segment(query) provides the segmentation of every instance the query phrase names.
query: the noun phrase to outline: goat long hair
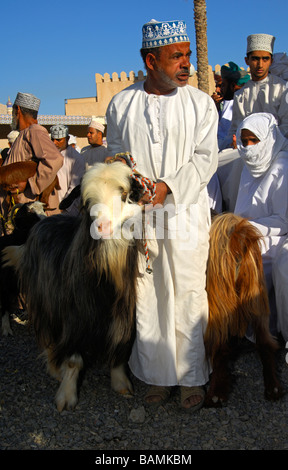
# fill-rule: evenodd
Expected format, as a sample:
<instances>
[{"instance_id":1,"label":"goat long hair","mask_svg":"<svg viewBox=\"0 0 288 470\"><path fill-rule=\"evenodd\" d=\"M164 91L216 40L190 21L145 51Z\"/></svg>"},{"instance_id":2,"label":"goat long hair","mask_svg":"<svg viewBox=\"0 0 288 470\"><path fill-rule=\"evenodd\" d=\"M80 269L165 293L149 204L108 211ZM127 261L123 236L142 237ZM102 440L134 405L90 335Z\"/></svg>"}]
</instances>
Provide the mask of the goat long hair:
<instances>
[{"instance_id":1,"label":"goat long hair","mask_svg":"<svg viewBox=\"0 0 288 470\"><path fill-rule=\"evenodd\" d=\"M260 243L262 237L260 232L246 219L231 213L217 215L213 220L210 232L210 249L207 267L207 292L209 308L209 316L208 323L204 338L206 353L211 361L213 369L211 390L208 394L208 400L217 395L226 399L228 387L226 368L232 339L244 337L250 326L255 336L256 346L260 354L263 366L266 396L275 399L281 395L281 387L276 377L274 361L274 352L278 348L278 344L269 331L269 321L270 311L262 260Z\"/></svg>"},{"instance_id":2,"label":"goat long hair","mask_svg":"<svg viewBox=\"0 0 288 470\"><path fill-rule=\"evenodd\" d=\"M140 216L138 221L142 221L142 209L138 202L143 194L143 189L131 175L131 168L119 162L109 164L96 164L84 174L81 185L81 199L83 206L79 216L59 215L51 216L35 225L26 243L20 247L9 247L5 249L4 259L7 264L16 268L20 279L20 288L26 304L29 318L35 331L37 340L47 361L48 372L62 382L56 394L57 409L61 412L64 408L71 409L77 405L77 381L82 368L93 364L108 365L111 370L111 385L114 390L125 395L129 394L133 389L125 370L130 354L135 334L136 285L138 273L138 260L139 250L143 250L143 241L135 236L129 236L131 230L124 225L129 218ZM114 208L115 198L119 201L118 210Z\"/></svg>"},{"instance_id":3,"label":"goat long hair","mask_svg":"<svg viewBox=\"0 0 288 470\"><path fill-rule=\"evenodd\" d=\"M13 229L12 233L0 237L0 258L2 258L2 253L5 248L9 246L19 246L25 243L27 239L32 227L42 219L45 215L43 204L37 201L28 203L13 205L10 216ZM18 306L18 300L21 301L21 298L18 287L18 281L17 276L13 267L4 267L2 264L2 259L0 259L0 303L2 318L2 331L4 335L13 334L10 325L9 317Z\"/></svg>"},{"instance_id":4,"label":"goat long hair","mask_svg":"<svg viewBox=\"0 0 288 470\"><path fill-rule=\"evenodd\" d=\"M51 216L35 226L23 250L19 272L21 281L21 289L28 307L28 312L41 348L50 350L50 362L57 367L68 357L75 353L80 354L85 362L99 360L114 366L123 360L122 354L126 355L134 337L136 292L138 244L135 240L117 239L96 239L91 236L91 226L92 222L90 211L94 204L107 203L116 190L128 194L130 190L129 169L120 162L89 169L83 178L82 186L83 210L79 217L64 215ZM102 184L106 177L106 184Z\"/></svg>"},{"instance_id":5,"label":"goat long hair","mask_svg":"<svg viewBox=\"0 0 288 470\"><path fill-rule=\"evenodd\" d=\"M255 317L268 324L270 311L262 263L262 259L260 246L261 234L248 220L234 214L227 213L223 216L216 216L212 224L210 234L210 249L207 270L207 289L209 305L209 324L205 335L209 356L214 357L212 343L216 349L221 344L227 341L230 336L237 336L242 337L246 334L248 325L255 322Z\"/></svg>"}]
</instances>

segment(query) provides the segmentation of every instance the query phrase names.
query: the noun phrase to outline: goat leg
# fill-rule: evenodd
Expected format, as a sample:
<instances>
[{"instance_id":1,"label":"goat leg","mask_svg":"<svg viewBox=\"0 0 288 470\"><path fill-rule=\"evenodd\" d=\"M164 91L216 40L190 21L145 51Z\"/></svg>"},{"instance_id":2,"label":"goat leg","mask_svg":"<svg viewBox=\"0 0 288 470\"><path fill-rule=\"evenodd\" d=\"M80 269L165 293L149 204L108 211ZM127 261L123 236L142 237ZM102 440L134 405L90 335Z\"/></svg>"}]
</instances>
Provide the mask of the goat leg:
<instances>
[{"instance_id":1,"label":"goat leg","mask_svg":"<svg viewBox=\"0 0 288 470\"><path fill-rule=\"evenodd\" d=\"M56 403L58 412L61 412L65 409L69 410L73 410L78 402L78 398L77 389L79 373L83 367L83 361L81 356L77 354L73 354L71 357L63 362L60 368L61 374L62 379L55 398Z\"/></svg>"},{"instance_id":2,"label":"goat leg","mask_svg":"<svg viewBox=\"0 0 288 470\"><path fill-rule=\"evenodd\" d=\"M263 368L263 374L265 393L265 398L269 400L277 400L283 396L283 388L277 376L276 369L276 359L275 355L276 351L279 347L278 343L271 334L269 328L269 316L260 318L256 318L252 326L255 333L256 344L257 350L261 360Z\"/></svg>"},{"instance_id":3,"label":"goat leg","mask_svg":"<svg viewBox=\"0 0 288 470\"><path fill-rule=\"evenodd\" d=\"M225 345L220 346L213 359L213 370L211 375L210 380L208 391L205 398L205 407L221 407L223 402L227 401L230 389L230 380L229 365L229 361L231 350L228 344L223 344Z\"/></svg>"},{"instance_id":4,"label":"goat leg","mask_svg":"<svg viewBox=\"0 0 288 470\"><path fill-rule=\"evenodd\" d=\"M134 393L132 384L128 378L126 371L126 365L122 364L116 367L112 367L110 372L111 376L111 388L118 393L126 397L131 397Z\"/></svg>"},{"instance_id":5,"label":"goat leg","mask_svg":"<svg viewBox=\"0 0 288 470\"><path fill-rule=\"evenodd\" d=\"M262 344L257 345L257 349L262 363L263 369L263 376L265 391L264 395L266 399L271 401L280 399L284 393L283 388L277 376L276 369L275 355L275 351L273 347L269 344Z\"/></svg>"}]
</instances>

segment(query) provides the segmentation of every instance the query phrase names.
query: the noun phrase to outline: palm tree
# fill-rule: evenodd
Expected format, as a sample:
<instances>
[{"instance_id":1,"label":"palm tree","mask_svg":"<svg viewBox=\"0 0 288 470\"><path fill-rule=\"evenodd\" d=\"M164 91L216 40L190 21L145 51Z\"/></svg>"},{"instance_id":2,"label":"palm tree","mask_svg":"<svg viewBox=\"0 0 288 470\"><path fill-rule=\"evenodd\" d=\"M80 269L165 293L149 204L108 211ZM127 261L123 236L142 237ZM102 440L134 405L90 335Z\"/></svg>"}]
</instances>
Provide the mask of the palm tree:
<instances>
[{"instance_id":1,"label":"palm tree","mask_svg":"<svg viewBox=\"0 0 288 470\"><path fill-rule=\"evenodd\" d=\"M196 36L196 42L197 64L198 86L199 89L209 94L208 62L207 32L206 0L194 0L194 20Z\"/></svg>"}]
</instances>

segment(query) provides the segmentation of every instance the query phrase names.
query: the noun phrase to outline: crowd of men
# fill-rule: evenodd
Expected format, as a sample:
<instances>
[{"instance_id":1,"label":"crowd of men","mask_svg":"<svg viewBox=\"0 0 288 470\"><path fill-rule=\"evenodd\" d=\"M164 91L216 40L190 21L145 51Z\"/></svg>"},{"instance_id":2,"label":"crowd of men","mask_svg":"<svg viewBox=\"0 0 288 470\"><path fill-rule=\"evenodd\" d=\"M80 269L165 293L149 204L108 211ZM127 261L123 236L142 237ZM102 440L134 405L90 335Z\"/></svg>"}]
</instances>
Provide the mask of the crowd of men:
<instances>
[{"instance_id":1,"label":"crowd of men","mask_svg":"<svg viewBox=\"0 0 288 470\"><path fill-rule=\"evenodd\" d=\"M69 129L62 125L52 126L50 133L36 122L40 100L33 95L19 92L13 105L13 131L20 133L7 152L3 165L33 159L38 163L36 174L27 181L19 182L18 193L19 202L34 200L58 175L59 187L50 195L49 214L60 213L59 202L78 185L87 167L117 153L130 152L135 159L139 173L153 180L156 188L153 204L155 208L174 205L173 221L174 233L172 238L165 226L164 238L158 239L156 231L148 242L153 274L145 273L139 277L136 318L137 334L129 363L132 374L149 385L145 400L147 405L158 405L169 398L172 386L180 386L180 403L185 410L194 411L202 406L205 395L205 385L209 381L210 365L206 357L203 339L208 317L208 306L206 290L206 265L209 253L210 210L217 203L218 210L230 210L248 218L259 228L264 238L262 250L263 260L271 302L271 331L288 341L288 325L286 307L288 272L286 260L288 253L288 183L288 100L287 81L279 76L276 65L273 61L274 36L266 34L252 34L247 39L246 63L249 68L249 73L231 61L221 67L221 75L216 79L222 82L220 91L211 97L188 84L191 52L185 21L151 21L143 26L141 55L147 72L145 81L130 86L113 97L107 109L107 145L103 142L104 124L92 118L87 130L88 146L78 152L69 143ZM0 196L2 215L6 218L5 195L2 190ZM188 240L183 237L183 213L185 218L186 227L190 227ZM75 203L68 211L75 216L80 206ZM280 65L287 65L285 53Z\"/></svg>"}]
</instances>

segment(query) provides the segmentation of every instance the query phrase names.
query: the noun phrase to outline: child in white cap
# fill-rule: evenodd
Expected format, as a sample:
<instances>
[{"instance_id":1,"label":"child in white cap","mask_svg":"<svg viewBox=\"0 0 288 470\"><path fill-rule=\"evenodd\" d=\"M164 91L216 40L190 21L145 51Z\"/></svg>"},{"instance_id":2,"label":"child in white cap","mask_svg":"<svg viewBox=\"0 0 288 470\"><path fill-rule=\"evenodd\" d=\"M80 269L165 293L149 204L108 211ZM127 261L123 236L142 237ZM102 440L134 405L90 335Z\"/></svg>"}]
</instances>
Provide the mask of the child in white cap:
<instances>
[{"instance_id":1,"label":"child in white cap","mask_svg":"<svg viewBox=\"0 0 288 470\"><path fill-rule=\"evenodd\" d=\"M245 60L250 69L251 79L238 91L234 94L233 115L229 134L232 144L233 135L235 135L238 126L245 117L253 113L266 112L273 114L279 123L279 127L284 136L288 137L288 99L286 82L278 76L269 73L269 69L273 61L273 52L275 37L268 34L253 34L247 37L247 48Z\"/></svg>"}]
</instances>

